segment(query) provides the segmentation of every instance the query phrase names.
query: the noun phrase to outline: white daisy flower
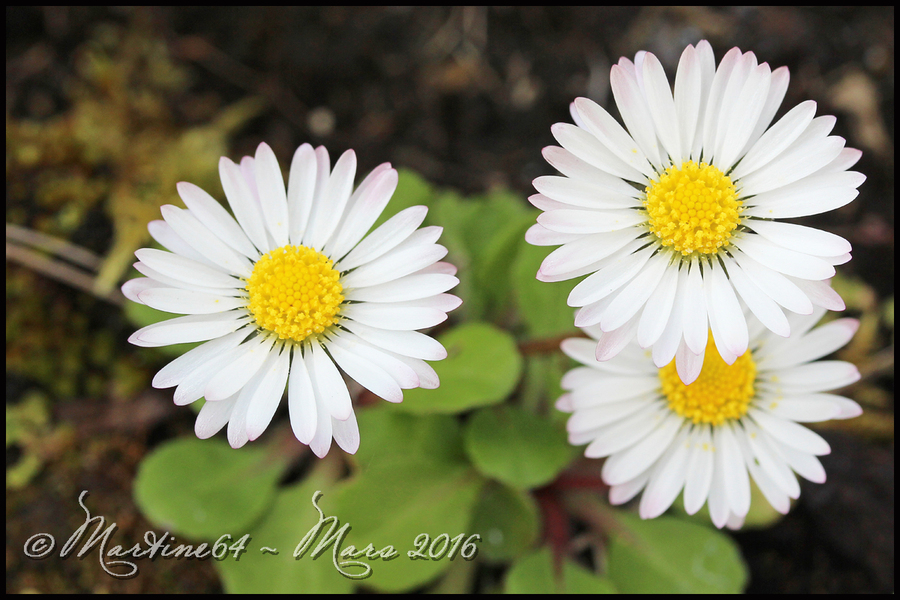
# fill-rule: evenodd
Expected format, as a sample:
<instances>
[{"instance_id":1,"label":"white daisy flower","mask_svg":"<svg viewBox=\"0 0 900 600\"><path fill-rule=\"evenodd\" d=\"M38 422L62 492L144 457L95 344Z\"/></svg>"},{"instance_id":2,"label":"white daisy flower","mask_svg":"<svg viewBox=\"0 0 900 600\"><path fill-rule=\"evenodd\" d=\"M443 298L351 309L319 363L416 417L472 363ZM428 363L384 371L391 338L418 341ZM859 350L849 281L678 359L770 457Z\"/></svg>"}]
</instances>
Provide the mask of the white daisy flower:
<instances>
[{"instance_id":1,"label":"white daisy flower","mask_svg":"<svg viewBox=\"0 0 900 600\"><path fill-rule=\"evenodd\" d=\"M814 361L845 345L857 330L858 320L843 318L810 330L826 310L817 307L811 315L789 315L792 337L778 337L750 315L749 349L728 366L710 338L701 374L691 385L685 385L676 373L674 361L660 369L654 365L649 351L632 342L610 361L598 363L594 358L595 340L574 338L563 341L562 351L584 365L567 372L561 386L568 391L557 402L557 409L572 413L567 425L570 444L588 444L584 455L591 458L607 457L600 475L610 487L610 503L625 503L643 490L638 513L644 518L654 518L663 513L683 490L685 511L694 515L706 502L714 525L739 528L750 507L749 473L766 499L782 514L801 493L796 474L817 483L825 482L825 472L817 457L831 452L827 441L798 423L852 418L863 412L857 402L837 395L821 393L851 384L860 378L854 365L841 361ZM603 333L595 326L585 329L594 339Z\"/></svg>"},{"instance_id":2,"label":"white daisy flower","mask_svg":"<svg viewBox=\"0 0 900 600\"><path fill-rule=\"evenodd\" d=\"M153 379L154 388L175 387L174 402L182 406L204 397L207 401L196 419L196 436L207 439L228 424L227 439L235 449L260 436L269 424L287 387L290 421L295 436L321 457L329 451L332 437L345 452L354 453L359 446L359 433L348 388L337 367L364 387L390 402L402 401L402 389L438 387L438 376L424 360L442 360L447 354L439 342L415 330L436 326L462 301L446 292L458 283L455 266L440 261L448 251L437 243L442 227L420 227L428 210L423 206L408 207L365 236L384 209L398 184L398 173L387 163L380 165L353 191L357 160L353 151L344 152L332 169L327 149L304 144L294 153L287 190L274 152L261 143L254 157L244 157L239 166L223 156L219 165L222 184L235 218L198 186L182 182L176 188L188 209L162 206L163 220L149 223L150 234L169 251L138 249L136 268L147 277L128 281L121 290L129 299L163 311L187 315L144 327L128 338L135 345L152 347L179 343L207 341L166 365Z\"/></svg>"},{"instance_id":3,"label":"white daisy flower","mask_svg":"<svg viewBox=\"0 0 900 600\"><path fill-rule=\"evenodd\" d=\"M635 336L642 348L652 347L655 365L667 365L675 356L681 380L689 384L700 373L709 329L728 365L748 349L748 332L740 300L772 331L786 338L791 332L783 308L798 314L811 314L814 306L843 311L844 303L825 281L835 274L834 266L850 259L851 244L834 234L775 220L823 213L843 206L854 199L865 176L849 170L862 153L846 147L844 138L829 135L836 121L831 115L814 118L816 102L802 102L769 127L786 91L789 78L787 67L772 70L751 52L729 51L716 69L711 45L705 41L685 49L678 66L673 93L659 60L652 53L638 52L633 63L624 57L611 69L610 84L627 131L597 103L578 97L570 108L576 125L557 123L551 131L562 147L548 146L542 154L563 176L537 177L531 202L544 211L525 236L534 245L563 245L545 258L537 276L541 281L560 281L591 273L573 289L567 302L578 310L576 326L599 325L603 332L596 350L597 360L609 360Z\"/></svg>"}]
</instances>

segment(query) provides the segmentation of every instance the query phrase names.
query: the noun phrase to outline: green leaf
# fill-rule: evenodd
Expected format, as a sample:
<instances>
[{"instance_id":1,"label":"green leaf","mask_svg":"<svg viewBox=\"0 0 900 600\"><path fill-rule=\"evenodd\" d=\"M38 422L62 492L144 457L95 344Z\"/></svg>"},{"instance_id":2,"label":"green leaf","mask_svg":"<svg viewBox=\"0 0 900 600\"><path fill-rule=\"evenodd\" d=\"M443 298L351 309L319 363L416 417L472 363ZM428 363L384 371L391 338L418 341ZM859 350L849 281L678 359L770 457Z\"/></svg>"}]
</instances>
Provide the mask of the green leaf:
<instances>
[{"instance_id":1,"label":"green leaf","mask_svg":"<svg viewBox=\"0 0 900 600\"><path fill-rule=\"evenodd\" d=\"M567 333L575 334L578 330L574 325L574 309L567 305L567 297L577 281L543 282L536 280L536 274L542 262L548 254L548 249L523 243L512 269L513 281L517 309L526 327L529 337L547 337L563 335Z\"/></svg>"},{"instance_id":2,"label":"green leaf","mask_svg":"<svg viewBox=\"0 0 900 600\"><path fill-rule=\"evenodd\" d=\"M482 540L479 552L480 557L496 561L504 561L518 557L529 550L538 538L540 525L538 508L533 498L529 493L494 482L486 487L475 510L470 531L481 534Z\"/></svg>"},{"instance_id":3,"label":"green leaf","mask_svg":"<svg viewBox=\"0 0 900 600\"><path fill-rule=\"evenodd\" d=\"M634 515L618 511L612 512L623 529L613 534L609 547L608 572L616 586L622 593L737 593L742 591L747 581L747 572L736 544L729 536L719 531L677 518L663 516L653 520L642 520Z\"/></svg>"},{"instance_id":4,"label":"green leaf","mask_svg":"<svg viewBox=\"0 0 900 600\"><path fill-rule=\"evenodd\" d=\"M319 499L319 506L324 510L334 495L330 484L325 477L314 471L301 483L279 491L264 518L249 529L231 532L233 544L245 530L250 536L246 552L236 561L233 554L217 562L216 565L228 593L295 593L301 590L305 593L351 593L354 582L340 574L333 564L331 549L312 559L315 542L301 558L295 560L293 553L303 538L319 522L319 515L312 503L313 494L318 490L323 490L323 497ZM261 551L262 547L277 549L277 555ZM319 535L319 541L328 534L327 524Z\"/></svg>"},{"instance_id":5,"label":"green leaf","mask_svg":"<svg viewBox=\"0 0 900 600\"><path fill-rule=\"evenodd\" d=\"M463 542L474 532L466 530L484 480L465 464L431 460L428 456L409 455L380 457L363 466L359 473L341 487L335 499L333 513L353 528L346 541L360 550L370 543L378 550L390 545L400 554L391 561L371 560L372 575L361 582L364 586L393 592L409 590L427 583L437 577L452 564L450 558L412 560L406 552L416 550L416 540L424 544L420 534L429 536L422 553L427 556L429 545L444 533L450 538L463 534ZM458 553L453 560L464 560Z\"/></svg>"},{"instance_id":6,"label":"green leaf","mask_svg":"<svg viewBox=\"0 0 900 600\"><path fill-rule=\"evenodd\" d=\"M431 390L418 388L404 391L404 402L396 406L400 410L419 414L434 413L458 413L475 407L496 404L503 401L516 387L522 370L522 360L512 336L503 330L486 323L470 322L451 329L438 338L447 350L448 358L431 364L440 378L441 387Z\"/></svg>"},{"instance_id":7,"label":"green leaf","mask_svg":"<svg viewBox=\"0 0 900 600\"><path fill-rule=\"evenodd\" d=\"M357 412L359 430L367 432L362 439L358 452L352 458L357 465L367 465L373 460L396 456L403 457L410 455L421 456L437 462L463 464L467 462L462 446L462 436L458 419L448 415L413 415L399 411L396 404L381 404Z\"/></svg>"},{"instance_id":8,"label":"green leaf","mask_svg":"<svg viewBox=\"0 0 900 600\"><path fill-rule=\"evenodd\" d=\"M616 593L616 587L606 578L599 577L573 562L565 560L562 569L562 582L555 579L551 548L545 547L515 562L507 574L504 593L515 594L600 593Z\"/></svg>"},{"instance_id":9,"label":"green leaf","mask_svg":"<svg viewBox=\"0 0 900 600\"><path fill-rule=\"evenodd\" d=\"M548 419L511 406L502 406L497 408L480 410L467 422L464 434L465 448L473 463L480 472L515 487L524 488L534 488L552 481L571 461L578 450L568 444L565 431L551 423Z\"/></svg>"},{"instance_id":10,"label":"green leaf","mask_svg":"<svg viewBox=\"0 0 900 600\"><path fill-rule=\"evenodd\" d=\"M196 539L216 539L224 533L241 531L258 518L272 503L278 481L285 465L283 460L274 458L264 449L246 448L236 451L220 440L179 439L162 445L142 461L135 481L134 492L135 501L145 516L156 525Z\"/></svg>"}]
</instances>

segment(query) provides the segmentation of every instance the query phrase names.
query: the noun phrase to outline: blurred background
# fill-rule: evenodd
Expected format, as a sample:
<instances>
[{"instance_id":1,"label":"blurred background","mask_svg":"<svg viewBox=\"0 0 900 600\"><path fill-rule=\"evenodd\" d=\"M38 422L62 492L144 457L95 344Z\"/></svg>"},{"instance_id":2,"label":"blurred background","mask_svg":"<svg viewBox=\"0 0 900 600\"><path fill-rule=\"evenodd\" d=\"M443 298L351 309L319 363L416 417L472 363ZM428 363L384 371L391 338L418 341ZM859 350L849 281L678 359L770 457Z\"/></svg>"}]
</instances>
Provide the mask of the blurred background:
<instances>
[{"instance_id":1,"label":"blurred background","mask_svg":"<svg viewBox=\"0 0 900 600\"><path fill-rule=\"evenodd\" d=\"M123 538L137 539L151 527L133 503L131 485L142 456L165 439L192 434L194 413L172 406L170 392L151 390L148 382L160 361L125 342L134 328L123 315L119 287L161 204L178 202L174 183L188 179L222 198L217 173L218 157L252 155L261 140L271 145L283 166L300 143L324 144L334 157L353 147L362 174L384 161L416 172L431 183L474 195L505 188L527 200L533 178L553 172L539 152L553 141L549 126L570 119L567 106L577 96L589 96L616 115L608 80L611 64L642 49L655 52L672 78L683 47L707 38L719 59L732 46L754 51L761 62L790 68L791 82L779 116L802 100L815 99L819 113L838 116L834 133L864 152L856 168L868 177L850 206L802 221L843 236L853 244L853 261L841 266L834 284L863 326L842 358L855 361L864 378L847 393L864 406L864 416L816 428L832 445L832 454L821 459L830 479L823 486L804 482L800 502L777 526L733 534L750 569L749 592L888 592L893 590L894 8L400 8L152 9L6 8L7 331L7 592L215 592L223 589L210 562L143 561L139 578L113 581L90 559L30 561L22 553L23 540L40 531L71 531L84 520L75 498L88 488L97 513L115 516Z\"/></svg>"}]
</instances>

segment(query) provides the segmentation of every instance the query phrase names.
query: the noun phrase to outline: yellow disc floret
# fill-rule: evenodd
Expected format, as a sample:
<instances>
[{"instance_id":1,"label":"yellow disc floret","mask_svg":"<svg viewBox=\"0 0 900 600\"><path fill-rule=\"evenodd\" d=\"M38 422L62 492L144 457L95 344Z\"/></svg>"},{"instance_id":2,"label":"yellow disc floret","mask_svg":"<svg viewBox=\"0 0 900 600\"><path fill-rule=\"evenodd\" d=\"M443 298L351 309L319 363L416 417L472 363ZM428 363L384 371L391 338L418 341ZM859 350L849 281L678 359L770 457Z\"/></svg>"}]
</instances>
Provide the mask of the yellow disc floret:
<instances>
[{"instance_id":1,"label":"yellow disc floret","mask_svg":"<svg viewBox=\"0 0 900 600\"><path fill-rule=\"evenodd\" d=\"M695 252L711 254L727 243L740 220L742 201L737 200L735 188L729 177L712 165L687 160L680 167L672 166L656 181L652 181L650 186L645 189L647 196L644 202L648 213L650 230L658 237L664 246L669 246L685 255Z\"/></svg>"},{"instance_id":2,"label":"yellow disc floret","mask_svg":"<svg viewBox=\"0 0 900 600\"><path fill-rule=\"evenodd\" d=\"M247 285L249 296L248 308L254 316L259 327L278 334L280 339L290 339L298 342L312 335L320 334L338 321L339 308L344 298L339 272L333 268L333 261L315 250L304 246L285 245L263 256L257 261Z\"/></svg>"},{"instance_id":3,"label":"yellow disc floret","mask_svg":"<svg viewBox=\"0 0 900 600\"><path fill-rule=\"evenodd\" d=\"M689 385L684 385L676 371L675 360L658 371L663 393L668 401L669 408L686 419L692 420L695 424L706 423L719 426L727 420L736 420L744 415L754 395L754 384L756 369L749 350L741 356L731 365L726 364L719 354L710 335L701 372L696 381Z\"/></svg>"}]
</instances>

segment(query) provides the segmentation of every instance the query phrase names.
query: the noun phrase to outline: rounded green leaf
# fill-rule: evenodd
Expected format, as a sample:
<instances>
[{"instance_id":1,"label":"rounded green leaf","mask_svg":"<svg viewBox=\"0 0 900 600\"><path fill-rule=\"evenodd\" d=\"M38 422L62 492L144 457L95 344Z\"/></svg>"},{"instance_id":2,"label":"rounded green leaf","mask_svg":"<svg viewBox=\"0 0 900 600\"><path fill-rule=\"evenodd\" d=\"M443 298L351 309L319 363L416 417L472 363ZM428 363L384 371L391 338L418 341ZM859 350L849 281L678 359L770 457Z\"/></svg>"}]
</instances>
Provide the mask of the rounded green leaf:
<instances>
[{"instance_id":1,"label":"rounded green leaf","mask_svg":"<svg viewBox=\"0 0 900 600\"><path fill-rule=\"evenodd\" d=\"M514 407L504 406L478 411L467 423L464 432L465 448L472 462L480 472L515 487L524 488L534 488L552 481L569 463L578 452L567 443L565 431L545 418Z\"/></svg>"},{"instance_id":2,"label":"rounded green leaf","mask_svg":"<svg viewBox=\"0 0 900 600\"><path fill-rule=\"evenodd\" d=\"M561 583L554 575L554 566L550 548L545 547L515 562L507 574L504 592L511 594L602 593L616 593L616 587L607 579L595 575L579 565L567 560L563 562Z\"/></svg>"},{"instance_id":3,"label":"rounded green leaf","mask_svg":"<svg viewBox=\"0 0 900 600\"><path fill-rule=\"evenodd\" d=\"M514 340L510 334L487 323L470 322L451 329L438 338L448 352L448 358L431 364L440 379L440 387L436 389L413 389L404 391L404 400L397 409L420 414L431 413L457 413L476 407L500 403L515 389L521 373L522 361Z\"/></svg>"},{"instance_id":4,"label":"rounded green leaf","mask_svg":"<svg viewBox=\"0 0 900 600\"><path fill-rule=\"evenodd\" d=\"M652 520L642 520L637 516L618 511L613 513L623 528L612 536L609 548L608 573L618 589L624 593L737 593L742 591L747 581L747 572L736 543L726 534L711 528L673 517L662 517Z\"/></svg>"},{"instance_id":5,"label":"rounded green leaf","mask_svg":"<svg viewBox=\"0 0 900 600\"><path fill-rule=\"evenodd\" d=\"M217 440L180 439L164 444L146 457L140 466L134 485L135 501L145 516L157 526L197 539L215 540L224 533L237 532L244 529L259 517L273 501L277 483L285 466L283 460L273 460L270 452L263 449L245 448L238 451Z\"/></svg>"},{"instance_id":6,"label":"rounded green leaf","mask_svg":"<svg viewBox=\"0 0 900 600\"><path fill-rule=\"evenodd\" d=\"M359 550L371 543L377 551L389 545L396 549L398 556L388 561L377 559L369 561L372 571L371 576L359 582L363 586L391 592L407 591L432 581L452 565L450 557L414 560L406 553L416 550L417 538L427 558L429 548L442 534L451 539L462 534L461 544L473 533L467 529L484 480L467 465L430 460L426 457L410 455L374 459L349 481L341 486L334 500L332 513L325 508L326 515L336 515L342 524L347 523L352 527L344 547L352 544ZM454 561L464 560L458 549ZM427 541L419 536L428 535Z\"/></svg>"},{"instance_id":7,"label":"rounded green leaf","mask_svg":"<svg viewBox=\"0 0 900 600\"><path fill-rule=\"evenodd\" d=\"M482 540L479 553L480 557L497 561L509 560L525 553L533 546L540 532L539 512L533 497L526 492L496 483L487 485L474 512L471 530L481 535Z\"/></svg>"},{"instance_id":8,"label":"rounded green leaf","mask_svg":"<svg viewBox=\"0 0 900 600\"><path fill-rule=\"evenodd\" d=\"M242 533L250 533L245 553L236 561L233 553L215 563L227 592L248 594L275 593L351 593L355 581L342 576L333 564L330 548L316 558L312 558L317 542L313 543L302 557L295 559L293 553L304 537L319 521L319 515L312 503L313 494L319 490L324 492L318 503L323 512L334 495L326 478L314 472L301 483L279 491L264 518L246 531L232 531L232 544L237 542ZM328 527L324 526L318 540L327 536ZM262 551L263 547L274 549L278 554Z\"/></svg>"}]
</instances>

